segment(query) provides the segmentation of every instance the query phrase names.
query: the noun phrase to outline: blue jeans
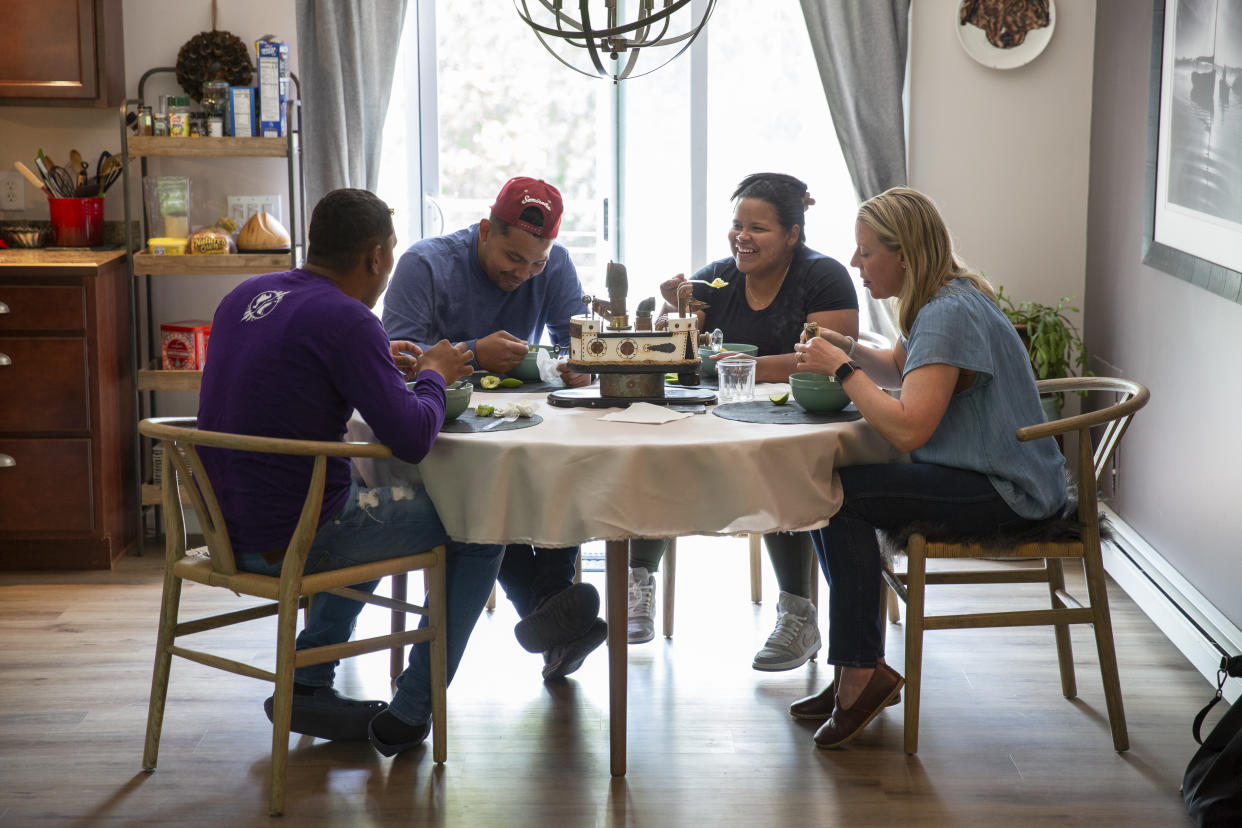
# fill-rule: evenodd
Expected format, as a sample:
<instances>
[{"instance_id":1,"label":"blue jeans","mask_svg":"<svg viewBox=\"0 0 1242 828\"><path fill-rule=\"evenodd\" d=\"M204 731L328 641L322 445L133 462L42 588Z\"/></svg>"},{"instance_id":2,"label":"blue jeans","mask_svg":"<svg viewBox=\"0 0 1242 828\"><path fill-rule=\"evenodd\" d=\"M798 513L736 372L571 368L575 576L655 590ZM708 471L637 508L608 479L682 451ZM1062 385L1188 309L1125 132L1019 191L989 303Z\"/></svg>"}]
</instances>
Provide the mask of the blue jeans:
<instances>
[{"instance_id":1,"label":"blue jeans","mask_svg":"<svg viewBox=\"0 0 1242 828\"><path fill-rule=\"evenodd\" d=\"M829 648L827 661L835 666L873 667L884 654L885 602L883 598L881 554L876 529L895 531L914 523L936 524L953 533L968 534L1020 528L1035 522L1017 515L995 490L985 474L932 464L912 463L842 467L839 472L844 494L843 506L824 528L812 532L812 539L829 586Z\"/></svg>"},{"instance_id":2,"label":"blue jeans","mask_svg":"<svg viewBox=\"0 0 1242 828\"><path fill-rule=\"evenodd\" d=\"M397 487L361 488L355 482L340 513L320 525L309 552L305 572L309 574L413 554L446 544L447 677L450 683L463 655L466 643L493 587L503 552L502 546L459 543L449 539L428 496L423 488ZM331 594L316 595L305 627L297 639L297 650L349 641L363 603ZM408 666L396 680L397 689L389 709L406 724L426 723L431 712L429 643L417 643L411 650ZM297 668L294 681L308 686L332 686L337 661ZM270 564L258 555L239 556L238 565L242 570L270 575L279 575L281 563ZM358 590L372 593L380 581L376 580L353 586ZM424 615L419 627L429 624Z\"/></svg>"}]
</instances>

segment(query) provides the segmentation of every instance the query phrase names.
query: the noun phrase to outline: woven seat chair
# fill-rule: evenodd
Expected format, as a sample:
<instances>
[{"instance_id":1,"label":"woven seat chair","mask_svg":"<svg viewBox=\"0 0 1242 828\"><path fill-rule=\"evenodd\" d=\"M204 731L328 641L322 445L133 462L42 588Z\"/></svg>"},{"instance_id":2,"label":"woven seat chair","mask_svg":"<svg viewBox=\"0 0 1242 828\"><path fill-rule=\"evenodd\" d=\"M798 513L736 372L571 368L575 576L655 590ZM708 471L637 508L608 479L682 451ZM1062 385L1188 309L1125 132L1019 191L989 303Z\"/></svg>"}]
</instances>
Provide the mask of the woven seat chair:
<instances>
[{"instance_id":1,"label":"woven seat chair","mask_svg":"<svg viewBox=\"0 0 1242 828\"><path fill-rule=\"evenodd\" d=\"M1078 436L1076 463L1078 494L1076 515L1033 541L1029 532L1017 537L992 537L984 539L946 539L925 528L917 528L905 538L906 573L895 573L886 567L883 577L906 604L904 746L907 754L917 753L924 630L1041 625L1054 626L1063 695L1071 699L1077 694L1068 624L1086 623L1093 625L1114 749L1124 752L1129 747L1101 554L1097 494L1099 482L1135 412L1148 402L1149 390L1135 381L1101 377L1044 380L1037 383L1040 393L1115 392L1117 401L1098 410L1016 430L1021 442L1076 432ZM1048 583L1052 608L984 613L932 615L925 614L925 588L934 584L1013 584L1017 583ZM1041 559L1042 565L982 571L926 571L926 560L934 558L963 559ZM1066 592L1062 562L1066 559L1082 560L1086 580L1087 600L1085 604ZM1093 451L1092 429L1101 426L1103 431Z\"/></svg>"},{"instance_id":2,"label":"woven seat chair","mask_svg":"<svg viewBox=\"0 0 1242 828\"><path fill-rule=\"evenodd\" d=\"M267 681L275 684L269 798L270 814L279 816L284 806L294 669L390 648L394 675L400 671L406 644L431 642L433 761L443 763L446 757L445 547L439 546L418 554L307 575L302 571L319 523L328 457L388 457L391 450L378 443L321 442L239 435L197 430L194 418L156 418L140 421L139 433L163 443L162 500L166 546L164 583L143 760L145 771L155 770L173 655L218 669ZM315 458L300 518L287 547L279 577L238 571L220 507L197 451L197 446ZM390 609L393 614L392 634L295 651L297 614L317 593L332 593ZM221 656L185 647L180 641L188 635L277 615L275 672ZM183 581L224 588L241 595L266 599L268 603L188 621L177 618ZM421 569L426 577L429 608L405 603L406 573ZM207 543L205 549L187 550L182 498L190 502ZM393 575L393 599L352 590L351 585ZM429 627L404 631L405 613L429 615Z\"/></svg>"}]
</instances>

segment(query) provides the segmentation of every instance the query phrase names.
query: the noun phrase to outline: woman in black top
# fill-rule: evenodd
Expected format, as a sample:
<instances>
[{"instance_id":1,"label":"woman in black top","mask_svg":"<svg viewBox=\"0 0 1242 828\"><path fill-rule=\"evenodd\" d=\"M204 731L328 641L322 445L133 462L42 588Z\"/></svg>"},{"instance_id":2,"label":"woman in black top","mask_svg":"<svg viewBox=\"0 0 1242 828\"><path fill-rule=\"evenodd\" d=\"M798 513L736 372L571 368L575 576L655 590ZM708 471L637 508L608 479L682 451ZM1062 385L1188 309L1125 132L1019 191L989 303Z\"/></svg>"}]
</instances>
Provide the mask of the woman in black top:
<instances>
[{"instance_id":1,"label":"woman in black top","mask_svg":"<svg viewBox=\"0 0 1242 828\"><path fill-rule=\"evenodd\" d=\"M722 330L725 341L752 344L758 348L756 375L757 382L786 382L790 373L800 370L793 351L807 321L856 337L858 333L858 299L846 269L838 262L805 246L805 209L814 203L802 181L784 174L762 173L746 177L733 193L734 215L728 235L731 256L704 267L692 277L709 283L717 277L728 284L723 288L694 284L694 297L707 304L699 313L699 331ZM752 663L755 669L768 671L793 669L815 655L820 647L816 608L808 598L815 573L815 557L808 533L768 533L764 538L781 590L776 628ZM667 546L666 540L641 540L630 543L629 642L638 643L654 638L654 573ZM681 274L661 284L667 312L675 309L677 288L687 280Z\"/></svg>"}]
</instances>

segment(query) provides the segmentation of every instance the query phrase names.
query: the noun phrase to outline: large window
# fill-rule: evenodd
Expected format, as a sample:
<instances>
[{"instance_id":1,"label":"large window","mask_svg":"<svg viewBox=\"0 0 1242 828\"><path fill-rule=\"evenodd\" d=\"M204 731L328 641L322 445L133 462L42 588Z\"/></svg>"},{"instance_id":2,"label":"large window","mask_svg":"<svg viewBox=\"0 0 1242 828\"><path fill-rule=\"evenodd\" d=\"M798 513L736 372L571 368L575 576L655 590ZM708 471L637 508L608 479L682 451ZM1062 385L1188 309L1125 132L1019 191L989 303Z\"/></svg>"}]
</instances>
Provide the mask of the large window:
<instances>
[{"instance_id":1,"label":"large window","mask_svg":"<svg viewBox=\"0 0 1242 828\"><path fill-rule=\"evenodd\" d=\"M560 188L568 204L560 241L570 248L587 291L602 291L604 264L614 256L628 266L633 300L655 294L659 281L729 254L725 237L731 220L730 192L746 174L762 171L786 172L806 181L817 204L806 214L809 245L847 263L853 248L854 195L831 122L799 4L790 0L762 4L720 3L694 50L654 73L617 84L576 74L547 54L509 3L412 3L385 133L382 194L405 218L400 232L403 247L419 237L457 230L485 216L490 201L506 178L522 174L544 177Z\"/></svg>"},{"instance_id":2,"label":"large window","mask_svg":"<svg viewBox=\"0 0 1242 828\"><path fill-rule=\"evenodd\" d=\"M401 249L419 238L457 231L487 216L490 205L505 181L520 174L545 179L559 188L566 203L558 241L567 246L584 282L602 281L603 264L607 262L604 209L611 184L608 156L610 95L607 85L574 75L544 52L509 3L426 3L410 4L384 137L380 195L402 215L398 232Z\"/></svg>"}]
</instances>

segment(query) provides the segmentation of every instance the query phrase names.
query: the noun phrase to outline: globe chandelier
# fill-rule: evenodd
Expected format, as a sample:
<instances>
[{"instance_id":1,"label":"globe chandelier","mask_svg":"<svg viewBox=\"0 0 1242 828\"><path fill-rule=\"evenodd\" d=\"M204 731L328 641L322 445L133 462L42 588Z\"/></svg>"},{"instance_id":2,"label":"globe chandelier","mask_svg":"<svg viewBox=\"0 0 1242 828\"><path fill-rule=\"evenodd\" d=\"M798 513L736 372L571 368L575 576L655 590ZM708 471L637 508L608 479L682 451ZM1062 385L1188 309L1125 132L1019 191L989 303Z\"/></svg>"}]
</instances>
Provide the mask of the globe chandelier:
<instances>
[{"instance_id":1,"label":"globe chandelier","mask_svg":"<svg viewBox=\"0 0 1242 828\"><path fill-rule=\"evenodd\" d=\"M519 16L534 32L545 49L564 65L583 75L610 78L615 83L630 77L640 77L661 68L684 52L704 28L713 11L717 0L706 0L706 7L697 25L693 20L693 10L676 20L680 23L688 21L689 26L673 28L672 23L678 12L691 5L692 0L663 0L663 7L656 11L656 0L637 0L637 17L630 23L619 21L618 0L600 0L578 0L579 20L566 11L562 0L513 0ZM658 65L638 74L632 74L642 49L660 49L660 56L673 53ZM557 52L552 44L558 42L583 50L589 58L588 69L583 69ZM592 4L598 8L593 16L590 10Z\"/></svg>"}]
</instances>

